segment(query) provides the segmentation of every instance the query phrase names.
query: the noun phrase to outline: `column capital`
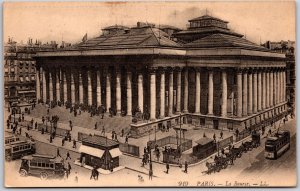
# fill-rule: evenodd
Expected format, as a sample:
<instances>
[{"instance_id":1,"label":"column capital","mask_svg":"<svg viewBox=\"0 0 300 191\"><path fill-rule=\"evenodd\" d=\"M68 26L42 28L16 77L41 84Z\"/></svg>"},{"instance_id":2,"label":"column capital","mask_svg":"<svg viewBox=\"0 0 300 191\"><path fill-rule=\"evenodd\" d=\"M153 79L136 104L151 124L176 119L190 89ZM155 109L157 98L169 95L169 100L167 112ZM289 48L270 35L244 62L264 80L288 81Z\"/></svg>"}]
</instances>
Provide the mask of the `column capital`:
<instances>
[{"instance_id":1,"label":"column capital","mask_svg":"<svg viewBox=\"0 0 300 191\"><path fill-rule=\"evenodd\" d=\"M121 70L122 71L120 66L113 67L115 68L115 73L119 74L120 72L121 74Z\"/></svg>"},{"instance_id":2,"label":"column capital","mask_svg":"<svg viewBox=\"0 0 300 191\"><path fill-rule=\"evenodd\" d=\"M175 66L174 71L178 72L182 72L183 68L181 67L176 67Z\"/></svg>"},{"instance_id":3,"label":"column capital","mask_svg":"<svg viewBox=\"0 0 300 191\"><path fill-rule=\"evenodd\" d=\"M173 73L173 72L175 68L171 67L167 67L166 70L168 73Z\"/></svg>"},{"instance_id":4,"label":"column capital","mask_svg":"<svg viewBox=\"0 0 300 191\"><path fill-rule=\"evenodd\" d=\"M158 67L151 67L149 68L148 69L148 70L150 74L154 74L158 71Z\"/></svg>"}]
</instances>

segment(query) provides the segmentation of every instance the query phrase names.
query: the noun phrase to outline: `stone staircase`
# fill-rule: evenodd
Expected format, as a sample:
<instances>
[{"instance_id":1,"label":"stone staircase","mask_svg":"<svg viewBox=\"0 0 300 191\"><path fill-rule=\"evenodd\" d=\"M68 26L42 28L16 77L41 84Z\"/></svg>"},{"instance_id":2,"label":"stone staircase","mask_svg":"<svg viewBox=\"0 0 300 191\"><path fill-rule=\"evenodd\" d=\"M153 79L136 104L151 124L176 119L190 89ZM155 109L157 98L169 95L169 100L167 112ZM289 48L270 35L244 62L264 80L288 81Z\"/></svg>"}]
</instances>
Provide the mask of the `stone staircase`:
<instances>
[{"instance_id":1,"label":"stone staircase","mask_svg":"<svg viewBox=\"0 0 300 191\"><path fill-rule=\"evenodd\" d=\"M81 112L81 115L74 116L74 113L70 113L70 111L64 107L56 107L54 108L49 110L49 114L50 116L55 115L59 116L59 123L64 123L69 124L69 120L71 120L73 124L73 126L78 126L86 128L95 128L95 123L97 122L98 129L101 133L101 131L104 124L105 130L106 132L110 132L113 130L115 130L117 134L121 134L121 129L124 129L125 133L129 132L131 122L133 117L127 116L124 117L118 116L109 117L108 114L104 114L104 119L101 119L101 116L96 116L90 117L90 114L87 112ZM46 116L47 114L47 107L39 104L31 111L30 116L38 118L42 118L42 116Z\"/></svg>"}]
</instances>

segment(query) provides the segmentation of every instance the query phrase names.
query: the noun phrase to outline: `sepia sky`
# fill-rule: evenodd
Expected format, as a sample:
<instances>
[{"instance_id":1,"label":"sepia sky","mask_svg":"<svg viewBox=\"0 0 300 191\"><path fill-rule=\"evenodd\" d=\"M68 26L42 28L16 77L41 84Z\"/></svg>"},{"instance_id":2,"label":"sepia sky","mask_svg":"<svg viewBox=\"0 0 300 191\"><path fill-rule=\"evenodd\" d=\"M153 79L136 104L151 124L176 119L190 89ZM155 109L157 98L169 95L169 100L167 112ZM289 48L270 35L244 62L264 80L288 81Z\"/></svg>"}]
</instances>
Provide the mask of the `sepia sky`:
<instances>
[{"instance_id":1,"label":"sepia sky","mask_svg":"<svg viewBox=\"0 0 300 191\"><path fill-rule=\"evenodd\" d=\"M41 40L44 43L54 40L60 43L62 40L73 43L81 41L82 37L87 33L89 38L99 36L103 27L117 24L133 26L138 21L160 24L166 24L176 26L182 28L186 28L188 20L205 14L207 9L209 15L210 15L229 21L229 28L236 32L245 35L247 39L257 43L266 41L295 40L295 2L279 2L168 2L164 3L154 2L147 3L143 2L100 3L99 2L89 3L53 3L4 3L3 14L4 18L3 22L4 28L4 34L3 38L6 43L8 38L12 36L14 41L27 43L28 37Z\"/></svg>"}]
</instances>

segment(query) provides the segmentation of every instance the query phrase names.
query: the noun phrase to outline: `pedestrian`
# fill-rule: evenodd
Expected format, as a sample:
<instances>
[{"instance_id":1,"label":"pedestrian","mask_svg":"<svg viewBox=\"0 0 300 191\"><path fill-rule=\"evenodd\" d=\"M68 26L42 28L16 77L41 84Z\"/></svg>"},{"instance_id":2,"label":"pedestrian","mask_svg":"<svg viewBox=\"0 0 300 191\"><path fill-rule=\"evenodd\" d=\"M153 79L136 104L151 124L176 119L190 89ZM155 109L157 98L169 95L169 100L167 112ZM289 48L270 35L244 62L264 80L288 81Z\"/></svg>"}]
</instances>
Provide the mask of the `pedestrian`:
<instances>
[{"instance_id":1,"label":"pedestrian","mask_svg":"<svg viewBox=\"0 0 300 191\"><path fill-rule=\"evenodd\" d=\"M53 142L52 135L50 135L50 143L52 143Z\"/></svg>"},{"instance_id":2,"label":"pedestrian","mask_svg":"<svg viewBox=\"0 0 300 191\"><path fill-rule=\"evenodd\" d=\"M66 160L70 159L71 160L70 154L68 150Z\"/></svg>"},{"instance_id":3,"label":"pedestrian","mask_svg":"<svg viewBox=\"0 0 300 191\"><path fill-rule=\"evenodd\" d=\"M73 139L73 148L77 149L76 148L76 141L77 140Z\"/></svg>"},{"instance_id":4,"label":"pedestrian","mask_svg":"<svg viewBox=\"0 0 300 191\"><path fill-rule=\"evenodd\" d=\"M61 157L59 148L57 148L57 158L58 156Z\"/></svg>"},{"instance_id":5,"label":"pedestrian","mask_svg":"<svg viewBox=\"0 0 300 191\"><path fill-rule=\"evenodd\" d=\"M75 182L78 183L78 174L79 173L75 172Z\"/></svg>"},{"instance_id":6,"label":"pedestrian","mask_svg":"<svg viewBox=\"0 0 300 191\"><path fill-rule=\"evenodd\" d=\"M153 175L153 171L150 167L149 174L149 180L152 180Z\"/></svg>"},{"instance_id":7,"label":"pedestrian","mask_svg":"<svg viewBox=\"0 0 300 191\"><path fill-rule=\"evenodd\" d=\"M65 140L65 138L63 138L62 141L62 146L64 146Z\"/></svg>"},{"instance_id":8,"label":"pedestrian","mask_svg":"<svg viewBox=\"0 0 300 191\"><path fill-rule=\"evenodd\" d=\"M166 171L167 175L169 171L170 166L169 168L169 163L166 163Z\"/></svg>"},{"instance_id":9,"label":"pedestrian","mask_svg":"<svg viewBox=\"0 0 300 191\"><path fill-rule=\"evenodd\" d=\"M42 116L42 121L44 125L45 120L44 116Z\"/></svg>"},{"instance_id":10,"label":"pedestrian","mask_svg":"<svg viewBox=\"0 0 300 191\"><path fill-rule=\"evenodd\" d=\"M185 161L185 166L184 173L187 173L188 165L187 161Z\"/></svg>"},{"instance_id":11,"label":"pedestrian","mask_svg":"<svg viewBox=\"0 0 300 191\"><path fill-rule=\"evenodd\" d=\"M223 131L221 131L220 134L220 139L223 139Z\"/></svg>"},{"instance_id":12,"label":"pedestrian","mask_svg":"<svg viewBox=\"0 0 300 191\"><path fill-rule=\"evenodd\" d=\"M213 139L216 143L216 134L214 132L213 137Z\"/></svg>"},{"instance_id":13,"label":"pedestrian","mask_svg":"<svg viewBox=\"0 0 300 191\"><path fill-rule=\"evenodd\" d=\"M112 131L112 140L114 140L115 134L114 136L114 131Z\"/></svg>"},{"instance_id":14,"label":"pedestrian","mask_svg":"<svg viewBox=\"0 0 300 191\"><path fill-rule=\"evenodd\" d=\"M69 176L72 168L69 162L68 163L68 167L67 170Z\"/></svg>"},{"instance_id":15,"label":"pedestrian","mask_svg":"<svg viewBox=\"0 0 300 191\"><path fill-rule=\"evenodd\" d=\"M124 135L124 129L122 129L121 132L121 137L125 136Z\"/></svg>"},{"instance_id":16,"label":"pedestrian","mask_svg":"<svg viewBox=\"0 0 300 191\"><path fill-rule=\"evenodd\" d=\"M105 131L104 124L101 132L101 135L105 136Z\"/></svg>"},{"instance_id":17,"label":"pedestrian","mask_svg":"<svg viewBox=\"0 0 300 191\"><path fill-rule=\"evenodd\" d=\"M71 122L70 127L71 132L72 130L72 128L73 126Z\"/></svg>"},{"instance_id":18,"label":"pedestrian","mask_svg":"<svg viewBox=\"0 0 300 191\"><path fill-rule=\"evenodd\" d=\"M125 139L125 143L128 143L128 135L126 135Z\"/></svg>"},{"instance_id":19,"label":"pedestrian","mask_svg":"<svg viewBox=\"0 0 300 191\"><path fill-rule=\"evenodd\" d=\"M95 124L95 129L97 129L97 121Z\"/></svg>"},{"instance_id":20,"label":"pedestrian","mask_svg":"<svg viewBox=\"0 0 300 191\"><path fill-rule=\"evenodd\" d=\"M35 129L37 129L37 122L35 122Z\"/></svg>"}]
</instances>

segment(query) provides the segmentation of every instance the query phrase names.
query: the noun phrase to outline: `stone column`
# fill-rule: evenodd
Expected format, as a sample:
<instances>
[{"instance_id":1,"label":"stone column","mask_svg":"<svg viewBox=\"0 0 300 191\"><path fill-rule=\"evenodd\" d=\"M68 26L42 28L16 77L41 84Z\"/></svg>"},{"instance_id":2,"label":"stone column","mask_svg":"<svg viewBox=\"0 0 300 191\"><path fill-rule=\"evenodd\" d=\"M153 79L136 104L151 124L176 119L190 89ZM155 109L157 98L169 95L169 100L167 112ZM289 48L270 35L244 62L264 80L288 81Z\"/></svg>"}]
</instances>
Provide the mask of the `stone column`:
<instances>
[{"instance_id":1,"label":"stone column","mask_svg":"<svg viewBox=\"0 0 300 191\"><path fill-rule=\"evenodd\" d=\"M97 74L97 105L98 107L101 106L102 101L101 98L101 75L98 67Z\"/></svg>"},{"instance_id":2,"label":"stone column","mask_svg":"<svg viewBox=\"0 0 300 191\"><path fill-rule=\"evenodd\" d=\"M177 71L177 101L176 108L177 106L176 111L177 113L181 113L181 68L178 68Z\"/></svg>"},{"instance_id":3,"label":"stone column","mask_svg":"<svg viewBox=\"0 0 300 191\"><path fill-rule=\"evenodd\" d=\"M165 117L165 70L163 67L160 72L161 72L160 88L160 117L163 118Z\"/></svg>"},{"instance_id":4,"label":"stone column","mask_svg":"<svg viewBox=\"0 0 300 191\"><path fill-rule=\"evenodd\" d=\"M275 74L274 82L275 86L275 104L277 105L279 103L280 93L280 87L281 89L280 84L280 78L278 70L276 70L274 74Z\"/></svg>"},{"instance_id":5,"label":"stone column","mask_svg":"<svg viewBox=\"0 0 300 191\"><path fill-rule=\"evenodd\" d=\"M184 107L183 112L186 113L188 112L188 68L186 68L184 74Z\"/></svg>"},{"instance_id":6,"label":"stone column","mask_svg":"<svg viewBox=\"0 0 300 191\"><path fill-rule=\"evenodd\" d=\"M243 116L247 116L248 114L247 103L248 105L248 85L247 87L248 83L248 75L246 70L243 75L243 114L242 112Z\"/></svg>"},{"instance_id":7,"label":"stone column","mask_svg":"<svg viewBox=\"0 0 300 191\"><path fill-rule=\"evenodd\" d=\"M57 68L56 73L56 100L58 101L62 100L60 98L60 68Z\"/></svg>"},{"instance_id":8,"label":"stone column","mask_svg":"<svg viewBox=\"0 0 300 191\"><path fill-rule=\"evenodd\" d=\"M132 74L130 70L128 68L127 73L127 115L130 116L132 115Z\"/></svg>"},{"instance_id":9,"label":"stone column","mask_svg":"<svg viewBox=\"0 0 300 191\"><path fill-rule=\"evenodd\" d=\"M284 72L282 71L280 71L280 80L281 78L280 82L281 80L280 88L281 86L280 93L280 102L281 104L284 100L284 90L285 92L284 86L284 82L285 84L284 79Z\"/></svg>"},{"instance_id":10,"label":"stone column","mask_svg":"<svg viewBox=\"0 0 300 191\"><path fill-rule=\"evenodd\" d=\"M117 114L120 115L121 113L121 72L119 68L117 68L116 71L116 104Z\"/></svg>"},{"instance_id":11,"label":"stone column","mask_svg":"<svg viewBox=\"0 0 300 191\"><path fill-rule=\"evenodd\" d=\"M52 101L53 101L53 84L51 71L49 71L49 100Z\"/></svg>"},{"instance_id":12,"label":"stone column","mask_svg":"<svg viewBox=\"0 0 300 191\"><path fill-rule=\"evenodd\" d=\"M46 76L45 69L44 71L42 67L41 71L42 69L42 85L43 91L42 89L43 93L42 91L43 95L42 93L43 98L43 102L46 103L47 99L46 84Z\"/></svg>"},{"instance_id":13,"label":"stone column","mask_svg":"<svg viewBox=\"0 0 300 191\"><path fill-rule=\"evenodd\" d=\"M267 98L266 93L266 74L265 70L263 70L262 75L262 110L265 110L266 108L266 96Z\"/></svg>"},{"instance_id":14,"label":"stone column","mask_svg":"<svg viewBox=\"0 0 300 191\"><path fill-rule=\"evenodd\" d=\"M36 69L36 97L37 101L40 100L41 96L40 87L40 73L39 69Z\"/></svg>"},{"instance_id":15,"label":"stone column","mask_svg":"<svg viewBox=\"0 0 300 191\"><path fill-rule=\"evenodd\" d=\"M283 93L283 102L287 101L286 100L286 74L285 67L283 73L282 71L283 79L283 84L282 82L283 86L283 91L282 89Z\"/></svg>"},{"instance_id":16,"label":"stone column","mask_svg":"<svg viewBox=\"0 0 300 191\"><path fill-rule=\"evenodd\" d=\"M277 101L278 104L282 102L282 96L283 98L282 93L282 88L283 90L282 83L282 79L281 70L278 70L277 74L278 84L278 101L277 99L278 103Z\"/></svg>"},{"instance_id":17,"label":"stone column","mask_svg":"<svg viewBox=\"0 0 300 191\"><path fill-rule=\"evenodd\" d=\"M236 106L237 110L237 117L242 117L243 101L243 96L242 81L242 72L243 71L239 70L237 72L237 108Z\"/></svg>"},{"instance_id":18,"label":"stone column","mask_svg":"<svg viewBox=\"0 0 300 191\"><path fill-rule=\"evenodd\" d=\"M64 95L63 93L64 98L64 102L68 101L68 97L67 84L67 73L68 72L64 71L63 80L63 91Z\"/></svg>"},{"instance_id":19,"label":"stone column","mask_svg":"<svg viewBox=\"0 0 300 191\"><path fill-rule=\"evenodd\" d=\"M155 120L156 118L156 78L155 69L150 69L150 120Z\"/></svg>"},{"instance_id":20,"label":"stone column","mask_svg":"<svg viewBox=\"0 0 300 191\"><path fill-rule=\"evenodd\" d=\"M92 71L90 70L87 71L88 77L88 105L92 105L92 92L93 94L92 89L92 85L91 81L92 75Z\"/></svg>"},{"instance_id":21,"label":"stone column","mask_svg":"<svg viewBox=\"0 0 300 191\"><path fill-rule=\"evenodd\" d=\"M227 74L225 70L223 70L222 73L222 100L221 111L221 115L222 117L226 117L227 115Z\"/></svg>"},{"instance_id":22,"label":"stone column","mask_svg":"<svg viewBox=\"0 0 300 191\"><path fill-rule=\"evenodd\" d=\"M254 71L253 76L253 112L254 114L257 113L258 107L258 99L257 92L258 94L257 81L257 71Z\"/></svg>"},{"instance_id":23,"label":"stone column","mask_svg":"<svg viewBox=\"0 0 300 191\"><path fill-rule=\"evenodd\" d=\"M195 106L195 113L200 114L200 100L201 90L200 75L200 69L198 68L196 68L196 91Z\"/></svg>"},{"instance_id":24,"label":"stone column","mask_svg":"<svg viewBox=\"0 0 300 191\"><path fill-rule=\"evenodd\" d=\"M270 106L270 80L269 75L270 77L269 72L267 69L266 74L266 108L269 108Z\"/></svg>"},{"instance_id":25,"label":"stone column","mask_svg":"<svg viewBox=\"0 0 300 191\"><path fill-rule=\"evenodd\" d=\"M71 103L74 104L75 104L76 100L75 102L75 77L74 72L75 71L71 70Z\"/></svg>"},{"instance_id":26,"label":"stone column","mask_svg":"<svg viewBox=\"0 0 300 191\"><path fill-rule=\"evenodd\" d=\"M82 74L80 70L79 75L79 101L82 105L83 101L83 85Z\"/></svg>"},{"instance_id":27,"label":"stone column","mask_svg":"<svg viewBox=\"0 0 300 191\"><path fill-rule=\"evenodd\" d=\"M174 89L173 84L173 68L169 68L169 102L168 115L171 117L173 114L173 93Z\"/></svg>"},{"instance_id":28,"label":"stone column","mask_svg":"<svg viewBox=\"0 0 300 191\"><path fill-rule=\"evenodd\" d=\"M138 75L138 106L142 113L143 113L144 105L144 100L143 85L143 75L141 71L140 71Z\"/></svg>"},{"instance_id":29,"label":"stone column","mask_svg":"<svg viewBox=\"0 0 300 191\"><path fill-rule=\"evenodd\" d=\"M108 69L106 72L106 106L107 112L109 112L109 108L111 108L111 75Z\"/></svg>"},{"instance_id":30,"label":"stone column","mask_svg":"<svg viewBox=\"0 0 300 191\"><path fill-rule=\"evenodd\" d=\"M214 89L213 85L214 87L213 80L213 71L211 70L209 70L208 77L208 115L213 115L213 98L214 94L213 94Z\"/></svg>"},{"instance_id":31,"label":"stone column","mask_svg":"<svg viewBox=\"0 0 300 191\"><path fill-rule=\"evenodd\" d=\"M251 115L253 112L252 107L253 109L253 89L252 82L253 84L252 79L252 75L251 71L248 75L248 115Z\"/></svg>"},{"instance_id":32,"label":"stone column","mask_svg":"<svg viewBox=\"0 0 300 191\"><path fill-rule=\"evenodd\" d=\"M258 98L257 105L258 111L261 111L262 109L262 75L261 71L258 71L258 81L257 85L258 93L257 100Z\"/></svg>"},{"instance_id":33,"label":"stone column","mask_svg":"<svg viewBox=\"0 0 300 191\"><path fill-rule=\"evenodd\" d=\"M271 108L274 104L273 103L273 90L274 92L273 85L273 70L272 70L269 75L270 85L270 96L269 94L270 98L270 106Z\"/></svg>"},{"instance_id":34,"label":"stone column","mask_svg":"<svg viewBox=\"0 0 300 191\"><path fill-rule=\"evenodd\" d=\"M64 100L63 99L63 94L62 96L63 90L63 74L62 69L60 66L59 73L59 77L60 81L59 81L60 95L60 101Z\"/></svg>"}]
</instances>

